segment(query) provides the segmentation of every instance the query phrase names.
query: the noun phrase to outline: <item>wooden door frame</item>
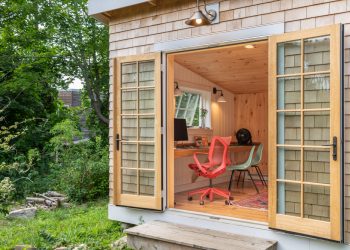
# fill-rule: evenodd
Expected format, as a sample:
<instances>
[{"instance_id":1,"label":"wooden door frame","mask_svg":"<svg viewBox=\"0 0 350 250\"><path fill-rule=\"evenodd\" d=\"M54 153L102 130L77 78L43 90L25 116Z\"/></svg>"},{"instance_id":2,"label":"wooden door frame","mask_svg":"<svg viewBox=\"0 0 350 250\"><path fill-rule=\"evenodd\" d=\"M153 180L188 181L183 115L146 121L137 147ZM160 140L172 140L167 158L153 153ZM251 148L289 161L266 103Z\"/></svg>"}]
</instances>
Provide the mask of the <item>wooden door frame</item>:
<instances>
[{"instance_id":1,"label":"wooden door frame","mask_svg":"<svg viewBox=\"0 0 350 250\"><path fill-rule=\"evenodd\" d=\"M166 185L167 191L167 208L174 208L175 197L175 191L174 187L175 183L174 177L174 159L175 161L174 152L174 125L173 121L175 112L174 91L175 85L174 86L175 76L174 74L175 56L179 55L202 52L206 52L212 50L218 50L226 48L232 48L240 46L244 44L251 44L264 43L268 42L268 37L262 37L255 40L247 39L247 40L236 42L231 44L227 44L213 47L209 47L189 49L184 49L177 51L173 51L169 53L164 53L166 64L166 74L167 84L166 82L167 89L166 94L167 114L166 118L167 122L166 127L167 134L166 136L167 140L166 147L167 161L166 171L167 181Z\"/></svg>"},{"instance_id":2,"label":"wooden door frame","mask_svg":"<svg viewBox=\"0 0 350 250\"><path fill-rule=\"evenodd\" d=\"M328 35L332 37L330 44L330 49L334 50L330 55L330 82L340 83L333 85L330 89L330 100L337 96L341 96L341 78L340 74L341 70L341 47L341 25L337 24L309 30L304 30L269 37L269 98L268 102L269 108L268 116L270 129L269 151L268 158L269 166L268 170L269 174L269 208L268 212L269 222L269 226L273 228L296 232L301 234L312 235L318 237L341 241L341 228L342 221L341 212L341 179L341 156L342 140L340 114L334 114L334 110L341 110L340 103L341 98L339 98L339 102L333 101L330 102L330 120L339 126L330 126L330 137L336 135L338 139L337 153L338 157L337 163L330 162L330 168L335 165L339 165L339 171L330 171L330 193L336 193L340 195L330 195L330 222L326 222L310 219L299 217L277 214L277 190L276 186L277 174L276 168L277 164L277 149L276 144L277 135L276 131L277 127L277 75L276 71L277 65L277 59L276 55L277 47L277 43L281 42L297 40ZM303 61L303 48L301 48L301 61ZM303 193L301 189L301 204L303 204ZM297 73L301 76L307 74L301 73ZM303 102L303 93L301 93L302 99ZM300 172L303 173L302 167ZM304 223L303 227L299 226ZM339 68L339 75L337 72Z\"/></svg>"},{"instance_id":3,"label":"wooden door frame","mask_svg":"<svg viewBox=\"0 0 350 250\"><path fill-rule=\"evenodd\" d=\"M113 106L113 140L112 144L113 148L113 205L132 207L151 209L158 210L162 210L162 165L161 150L162 152L161 144L161 119L162 115L161 110L161 91L162 87L161 70L161 52L147 54L118 57L113 59L113 71L114 75L113 79L114 83ZM120 169L121 151L116 151L116 135L121 133L121 123L120 106L118 102L121 100L121 81L120 72L122 63L145 61L149 61L153 59L155 63L154 67L155 81L154 92L155 90L155 111L154 109L155 117L155 135L154 139L155 145L155 179L154 196L146 196L125 194L121 194L121 167ZM159 84L158 88L156 84Z\"/></svg>"}]
</instances>

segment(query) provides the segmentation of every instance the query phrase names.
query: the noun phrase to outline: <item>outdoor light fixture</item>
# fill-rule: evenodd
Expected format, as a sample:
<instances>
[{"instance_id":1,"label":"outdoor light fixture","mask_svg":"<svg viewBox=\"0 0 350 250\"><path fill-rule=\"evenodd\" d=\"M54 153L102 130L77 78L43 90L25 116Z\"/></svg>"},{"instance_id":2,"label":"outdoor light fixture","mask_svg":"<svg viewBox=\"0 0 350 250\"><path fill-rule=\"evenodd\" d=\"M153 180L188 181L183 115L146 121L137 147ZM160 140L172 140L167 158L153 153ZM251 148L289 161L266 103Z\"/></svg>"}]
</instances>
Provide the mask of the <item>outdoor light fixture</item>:
<instances>
[{"instance_id":1,"label":"outdoor light fixture","mask_svg":"<svg viewBox=\"0 0 350 250\"><path fill-rule=\"evenodd\" d=\"M246 49L251 49L255 48L255 45L252 44L248 44L244 46Z\"/></svg>"},{"instance_id":2,"label":"outdoor light fixture","mask_svg":"<svg viewBox=\"0 0 350 250\"><path fill-rule=\"evenodd\" d=\"M218 98L217 101L218 102L220 102L225 103L226 101L226 100L223 95L223 91L218 89L214 87L213 90L213 94L217 94L220 90L221 94Z\"/></svg>"},{"instance_id":3,"label":"outdoor light fixture","mask_svg":"<svg viewBox=\"0 0 350 250\"><path fill-rule=\"evenodd\" d=\"M175 85L174 96L181 96L182 95L182 91L179 89L178 82L175 82Z\"/></svg>"},{"instance_id":4,"label":"outdoor light fixture","mask_svg":"<svg viewBox=\"0 0 350 250\"><path fill-rule=\"evenodd\" d=\"M210 25L214 21L217 16L217 11L213 10L214 9L207 10L207 6L205 0L204 3L204 8L206 15L200 10L199 5L199 0L197 0L197 9L191 17L185 22L187 25L194 26L194 27L199 26Z\"/></svg>"}]
</instances>

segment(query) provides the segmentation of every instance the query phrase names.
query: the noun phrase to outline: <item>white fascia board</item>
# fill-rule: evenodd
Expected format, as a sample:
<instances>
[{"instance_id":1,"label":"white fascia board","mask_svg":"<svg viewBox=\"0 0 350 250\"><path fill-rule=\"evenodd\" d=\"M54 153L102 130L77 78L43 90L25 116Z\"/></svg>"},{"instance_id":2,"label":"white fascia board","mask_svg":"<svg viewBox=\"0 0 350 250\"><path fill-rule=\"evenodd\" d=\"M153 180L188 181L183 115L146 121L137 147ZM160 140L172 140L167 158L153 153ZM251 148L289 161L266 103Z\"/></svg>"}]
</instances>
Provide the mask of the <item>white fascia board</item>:
<instances>
[{"instance_id":1,"label":"white fascia board","mask_svg":"<svg viewBox=\"0 0 350 250\"><path fill-rule=\"evenodd\" d=\"M89 0L88 3L88 11L89 15L94 15L122 8L142 3L149 2L149 0Z\"/></svg>"},{"instance_id":2,"label":"white fascia board","mask_svg":"<svg viewBox=\"0 0 350 250\"><path fill-rule=\"evenodd\" d=\"M226 32L215 33L191 38L187 38L173 41L167 41L163 42L155 43L154 48L155 51L170 52L174 52L195 49L197 48L214 47L243 42L265 39L272 35L280 34L284 33L284 23L276 23L270 25L260 26Z\"/></svg>"}]
</instances>

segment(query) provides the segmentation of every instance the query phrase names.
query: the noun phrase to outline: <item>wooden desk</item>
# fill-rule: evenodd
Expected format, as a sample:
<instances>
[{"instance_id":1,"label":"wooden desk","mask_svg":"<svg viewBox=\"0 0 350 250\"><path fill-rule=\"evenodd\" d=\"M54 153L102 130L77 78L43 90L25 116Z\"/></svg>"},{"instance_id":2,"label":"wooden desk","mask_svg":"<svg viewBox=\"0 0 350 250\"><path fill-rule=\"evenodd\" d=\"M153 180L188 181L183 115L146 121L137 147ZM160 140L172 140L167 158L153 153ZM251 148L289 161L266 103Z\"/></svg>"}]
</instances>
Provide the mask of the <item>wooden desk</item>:
<instances>
[{"instance_id":1,"label":"wooden desk","mask_svg":"<svg viewBox=\"0 0 350 250\"><path fill-rule=\"evenodd\" d=\"M183 148L174 148L174 156L175 160L177 158L193 156L193 153L198 152L207 152L209 151L209 147L197 147L199 148L193 147L187 147ZM247 151L250 150L253 145L245 145L231 144L229 147L229 149L230 153L234 153ZM255 146L257 146L261 143L254 143Z\"/></svg>"}]
</instances>

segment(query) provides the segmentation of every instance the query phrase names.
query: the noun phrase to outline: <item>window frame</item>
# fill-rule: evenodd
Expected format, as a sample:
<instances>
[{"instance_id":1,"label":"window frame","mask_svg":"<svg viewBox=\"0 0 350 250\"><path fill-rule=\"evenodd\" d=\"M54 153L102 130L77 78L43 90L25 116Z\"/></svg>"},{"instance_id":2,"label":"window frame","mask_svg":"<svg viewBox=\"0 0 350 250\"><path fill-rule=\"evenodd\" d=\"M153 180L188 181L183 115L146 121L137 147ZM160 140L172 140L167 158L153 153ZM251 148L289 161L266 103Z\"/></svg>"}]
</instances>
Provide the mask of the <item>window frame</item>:
<instances>
[{"instance_id":1,"label":"window frame","mask_svg":"<svg viewBox=\"0 0 350 250\"><path fill-rule=\"evenodd\" d=\"M200 109L203 108L207 109L208 111L205 122L206 126L206 128L211 129L211 92L207 90L202 90L194 89L190 87L181 87L182 92L190 93L192 94L196 94L200 95L199 105L198 103L198 105ZM202 125L201 112L199 109L199 125L197 126L188 126L191 127L193 129L201 128ZM176 116L178 112L177 106L175 100L175 118L177 118Z\"/></svg>"}]
</instances>

